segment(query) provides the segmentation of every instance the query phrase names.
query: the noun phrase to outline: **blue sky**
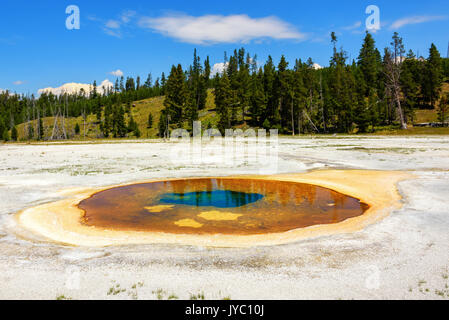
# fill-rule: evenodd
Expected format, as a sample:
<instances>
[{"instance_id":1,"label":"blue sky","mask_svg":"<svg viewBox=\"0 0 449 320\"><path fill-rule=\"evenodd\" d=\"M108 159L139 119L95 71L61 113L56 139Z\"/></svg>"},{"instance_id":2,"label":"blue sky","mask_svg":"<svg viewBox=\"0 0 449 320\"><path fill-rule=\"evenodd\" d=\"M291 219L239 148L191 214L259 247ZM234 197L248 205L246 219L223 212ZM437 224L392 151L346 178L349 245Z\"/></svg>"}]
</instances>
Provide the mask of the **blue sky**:
<instances>
[{"instance_id":1,"label":"blue sky","mask_svg":"<svg viewBox=\"0 0 449 320\"><path fill-rule=\"evenodd\" d=\"M23 93L37 93L38 89L49 87L58 87L65 83L92 83L95 79L99 83L106 79L114 82L116 77L110 73L119 70L126 76L141 76L144 80L150 71L155 79L163 71L167 72L172 64L181 63L185 67L191 63L194 48L198 49L199 54L203 59L209 54L212 64L223 62L223 51L231 53L234 48L244 47L263 63L270 53L277 62L283 53L291 63L297 58L306 59L310 56L319 65L327 65L332 51L328 34L334 30L339 37L339 42L353 59L357 57L364 35L367 5L376 5L380 8L381 29L374 34L379 50L389 44L392 33L396 30L403 37L406 47L426 57L431 43L435 43L443 56L446 56L449 38L449 5L447 0L409 1L282 1L233 1L133 1L83 1L85 0L57 1L2 0L0 15L0 88ZM66 7L73 4L79 6L81 26L79 30L66 30Z\"/></svg>"}]
</instances>

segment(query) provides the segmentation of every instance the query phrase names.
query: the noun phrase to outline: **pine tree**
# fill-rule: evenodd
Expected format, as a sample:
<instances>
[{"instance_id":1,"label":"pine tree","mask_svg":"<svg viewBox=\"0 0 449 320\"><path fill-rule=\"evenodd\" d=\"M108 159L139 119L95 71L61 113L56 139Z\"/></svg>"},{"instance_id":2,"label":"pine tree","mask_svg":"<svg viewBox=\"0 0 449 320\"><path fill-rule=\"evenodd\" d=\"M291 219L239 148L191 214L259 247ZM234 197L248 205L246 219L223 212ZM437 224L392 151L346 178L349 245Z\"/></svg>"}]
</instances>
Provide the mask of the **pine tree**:
<instances>
[{"instance_id":1,"label":"pine tree","mask_svg":"<svg viewBox=\"0 0 449 320\"><path fill-rule=\"evenodd\" d=\"M379 104L378 95L373 93L372 92L368 98L368 110L370 123L372 128L371 131L373 132L375 131L375 127L379 124Z\"/></svg>"},{"instance_id":2,"label":"pine tree","mask_svg":"<svg viewBox=\"0 0 449 320\"><path fill-rule=\"evenodd\" d=\"M356 95L356 105L354 109L354 121L357 126L358 132L365 133L367 132L370 122L370 115L368 111L369 107L368 102L365 97L366 85L365 83L363 69L359 68L354 65L352 69L355 81Z\"/></svg>"},{"instance_id":3,"label":"pine tree","mask_svg":"<svg viewBox=\"0 0 449 320\"><path fill-rule=\"evenodd\" d=\"M11 138L13 141L17 141L18 139L18 132L16 126L13 126L11 134Z\"/></svg>"},{"instance_id":4,"label":"pine tree","mask_svg":"<svg viewBox=\"0 0 449 320\"><path fill-rule=\"evenodd\" d=\"M245 114L247 111L249 104L250 92L250 64L249 66L250 58L248 54L245 60L245 49L241 48L238 52L238 70L234 78L234 84L231 86L235 92L237 100L234 105L232 109L233 114L232 116L233 122L240 121L240 119L245 122Z\"/></svg>"},{"instance_id":5,"label":"pine tree","mask_svg":"<svg viewBox=\"0 0 449 320\"><path fill-rule=\"evenodd\" d=\"M210 86L210 81L211 69L209 56L208 55L204 63L204 79L206 87L207 90Z\"/></svg>"},{"instance_id":6,"label":"pine tree","mask_svg":"<svg viewBox=\"0 0 449 320\"><path fill-rule=\"evenodd\" d=\"M199 115L198 110L198 103L197 105L198 99L197 101L195 94L195 90L191 87L191 83L189 80L189 87L186 93L186 100L183 114L183 118L187 121L187 126L190 131L193 127L193 122L197 120L198 120Z\"/></svg>"},{"instance_id":7,"label":"pine tree","mask_svg":"<svg viewBox=\"0 0 449 320\"><path fill-rule=\"evenodd\" d=\"M445 94L447 95L442 96L439 103L438 112L438 119L440 123L441 123L443 127L446 125L446 120L449 114L449 93Z\"/></svg>"},{"instance_id":8,"label":"pine tree","mask_svg":"<svg viewBox=\"0 0 449 320\"><path fill-rule=\"evenodd\" d=\"M153 87L152 86L152 75L153 74L149 73L146 81L144 85L144 87L149 88Z\"/></svg>"},{"instance_id":9,"label":"pine tree","mask_svg":"<svg viewBox=\"0 0 449 320\"><path fill-rule=\"evenodd\" d=\"M119 92L120 89L119 84L118 78L116 78L114 89L114 90L116 93Z\"/></svg>"},{"instance_id":10,"label":"pine tree","mask_svg":"<svg viewBox=\"0 0 449 320\"><path fill-rule=\"evenodd\" d=\"M131 114L129 118L128 124L127 129L128 127L128 133L135 132L137 127L138 127L138 126L133 117L132 114Z\"/></svg>"},{"instance_id":11,"label":"pine tree","mask_svg":"<svg viewBox=\"0 0 449 320\"><path fill-rule=\"evenodd\" d=\"M280 116L276 116L279 120L278 124L282 130L289 127L288 123L291 122L291 108L292 92L290 86L290 74L288 70L288 63L286 60L284 55L282 55L278 66L278 70L276 80L276 87L277 95L279 98L279 106L276 110L276 114Z\"/></svg>"},{"instance_id":12,"label":"pine tree","mask_svg":"<svg viewBox=\"0 0 449 320\"><path fill-rule=\"evenodd\" d=\"M141 137L141 133L139 128L137 125L134 131L134 134L136 138L140 138Z\"/></svg>"},{"instance_id":13,"label":"pine tree","mask_svg":"<svg viewBox=\"0 0 449 320\"><path fill-rule=\"evenodd\" d=\"M1 116L1 113L0 115L0 132L2 135L3 137L3 132L7 129Z\"/></svg>"},{"instance_id":14,"label":"pine tree","mask_svg":"<svg viewBox=\"0 0 449 320\"><path fill-rule=\"evenodd\" d=\"M267 62L264 66L264 90L266 97L267 104L265 112L263 116L263 123L267 118L270 124L274 124L279 123L279 115L277 111L278 105L278 99L275 84L276 70L271 56L268 56Z\"/></svg>"},{"instance_id":15,"label":"pine tree","mask_svg":"<svg viewBox=\"0 0 449 320\"><path fill-rule=\"evenodd\" d=\"M160 84L161 91L161 95L165 95L166 83L167 82L166 77L164 72L162 72ZM157 81L158 83L160 82L158 81Z\"/></svg>"},{"instance_id":16,"label":"pine tree","mask_svg":"<svg viewBox=\"0 0 449 320\"><path fill-rule=\"evenodd\" d=\"M95 110L96 118L98 123L101 123L102 113L102 106L101 108L100 100L98 99L95 105Z\"/></svg>"},{"instance_id":17,"label":"pine tree","mask_svg":"<svg viewBox=\"0 0 449 320\"><path fill-rule=\"evenodd\" d=\"M402 68L400 80L401 85L401 89L404 102L403 106L405 119L414 119L414 110L418 104L419 92L419 84L415 80L414 72L415 70L417 61L415 56L411 50L410 50L406 58L402 64Z\"/></svg>"},{"instance_id":18,"label":"pine tree","mask_svg":"<svg viewBox=\"0 0 449 320\"><path fill-rule=\"evenodd\" d=\"M125 116L124 118L125 113L123 108L122 105L118 105L120 106L115 106L113 112L113 134L114 138L122 138L126 136L127 132L127 127L125 123Z\"/></svg>"},{"instance_id":19,"label":"pine tree","mask_svg":"<svg viewBox=\"0 0 449 320\"><path fill-rule=\"evenodd\" d=\"M38 137L37 137L40 141L44 139L44 128L42 118L39 117L38 122Z\"/></svg>"},{"instance_id":20,"label":"pine tree","mask_svg":"<svg viewBox=\"0 0 449 320\"><path fill-rule=\"evenodd\" d=\"M102 132L104 137L107 138L108 138L112 130L113 132L113 110L112 106L108 103L105 107L104 116L104 120L102 124Z\"/></svg>"},{"instance_id":21,"label":"pine tree","mask_svg":"<svg viewBox=\"0 0 449 320\"><path fill-rule=\"evenodd\" d=\"M296 122L297 133L301 135L302 114L303 116L306 103L307 95L307 89L304 83L304 77L305 73L304 71L304 67L300 59L295 60L295 66L293 71L292 80L292 85L291 90L293 91L292 102L292 133L296 132L294 128Z\"/></svg>"},{"instance_id":22,"label":"pine tree","mask_svg":"<svg viewBox=\"0 0 449 320\"><path fill-rule=\"evenodd\" d=\"M165 93L166 97L164 101L164 105L167 110L167 115L169 115L172 123L174 123L181 127L184 119L183 116L184 116L183 112L186 105L187 99L187 92L185 80L185 75L181 65L179 63L177 67L173 66L172 67L171 71L166 84Z\"/></svg>"},{"instance_id":23,"label":"pine tree","mask_svg":"<svg viewBox=\"0 0 449 320\"><path fill-rule=\"evenodd\" d=\"M218 122L218 129L224 134L225 129L231 129L230 103L232 98L232 95L230 86L230 82L226 72L220 77L218 73L215 77L215 99L216 111L219 119Z\"/></svg>"},{"instance_id":24,"label":"pine tree","mask_svg":"<svg viewBox=\"0 0 449 320\"><path fill-rule=\"evenodd\" d=\"M334 130L338 132L349 132L352 130L353 116L353 107L358 104L353 104L353 97L354 81L351 69L346 66L347 54L342 48L339 52L336 47L337 43L337 38L334 32L331 35L331 41L333 44L333 55L330 62L329 89L331 98L329 102L333 106L335 117L333 121Z\"/></svg>"},{"instance_id":25,"label":"pine tree","mask_svg":"<svg viewBox=\"0 0 449 320\"><path fill-rule=\"evenodd\" d=\"M131 113L128 124L128 133L133 133L137 139L138 138L141 136L141 133L137 123L134 119Z\"/></svg>"},{"instance_id":26,"label":"pine tree","mask_svg":"<svg viewBox=\"0 0 449 320\"><path fill-rule=\"evenodd\" d=\"M150 129L153 127L153 117L152 113L149 113L147 125L147 128Z\"/></svg>"},{"instance_id":27,"label":"pine tree","mask_svg":"<svg viewBox=\"0 0 449 320\"><path fill-rule=\"evenodd\" d=\"M80 127L78 123L76 123L75 128L75 133L77 136L80 132Z\"/></svg>"},{"instance_id":28,"label":"pine tree","mask_svg":"<svg viewBox=\"0 0 449 320\"><path fill-rule=\"evenodd\" d=\"M160 115L158 126L159 137L164 138L169 138L169 122L167 114L167 110L165 109L164 111L163 109Z\"/></svg>"},{"instance_id":29,"label":"pine tree","mask_svg":"<svg viewBox=\"0 0 449 320\"><path fill-rule=\"evenodd\" d=\"M27 134L28 140L30 140L34 139L34 129L32 125L28 125L28 130Z\"/></svg>"},{"instance_id":30,"label":"pine tree","mask_svg":"<svg viewBox=\"0 0 449 320\"><path fill-rule=\"evenodd\" d=\"M120 84L119 89L120 87L120 92L124 92L125 91L124 82L124 78L122 75L120 78Z\"/></svg>"},{"instance_id":31,"label":"pine tree","mask_svg":"<svg viewBox=\"0 0 449 320\"><path fill-rule=\"evenodd\" d=\"M238 92L240 88L240 83L238 78L239 66L239 55L237 51L238 50L234 50L234 54L229 57L229 62L226 69L227 77L230 86L229 95L228 108L230 120L230 124L234 125L237 123L239 112L241 109L241 102L239 99Z\"/></svg>"},{"instance_id":32,"label":"pine tree","mask_svg":"<svg viewBox=\"0 0 449 320\"><path fill-rule=\"evenodd\" d=\"M250 121L253 126L260 126L262 125L261 121L265 113L266 105L266 97L264 93L263 80L263 70L260 68L258 73L254 73L251 75L250 94L250 107L249 111L250 117Z\"/></svg>"},{"instance_id":33,"label":"pine tree","mask_svg":"<svg viewBox=\"0 0 449 320\"><path fill-rule=\"evenodd\" d=\"M200 59L197 55L197 52L195 48L194 53L193 64L190 68L188 74L186 98L186 103L184 116L189 128L193 127L193 122L197 120L199 110L205 109L207 94L207 82L206 78L203 74L203 70L201 66Z\"/></svg>"},{"instance_id":34,"label":"pine tree","mask_svg":"<svg viewBox=\"0 0 449 320\"><path fill-rule=\"evenodd\" d=\"M442 65L443 71L443 75L446 79L449 78L449 57L447 58L442 58Z\"/></svg>"},{"instance_id":35,"label":"pine tree","mask_svg":"<svg viewBox=\"0 0 449 320\"><path fill-rule=\"evenodd\" d=\"M431 47L429 50L429 56L426 63L425 74L425 82L423 83L424 91L424 100L429 103L434 110L436 101L438 100L439 94L441 90L443 78L441 58L436 46L432 43Z\"/></svg>"},{"instance_id":36,"label":"pine tree","mask_svg":"<svg viewBox=\"0 0 449 320\"><path fill-rule=\"evenodd\" d=\"M91 93L91 95L92 99L96 99L98 97L97 88L97 84L95 80L94 79L93 85L93 89Z\"/></svg>"},{"instance_id":37,"label":"pine tree","mask_svg":"<svg viewBox=\"0 0 449 320\"><path fill-rule=\"evenodd\" d=\"M354 69L356 68L355 62L350 66L344 66L342 69L342 90L339 94L338 98L342 107L339 117L338 126L340 128L340 132L352 133L354 129L353 125L356 120L355 117L356 112L355 109L360 106L359 102L359 98L357 94L357 88ZM341 51L340 55L344 55L344 59L346 59L346 54Z\"/></svg>"},{"instance_id":38,"label":"pine tree","mask_svg":"<svg viewBox=\"0 0 449 320\"><path fill-rule=\"evenodd\" d=\"M2 139L3 140L6 142L10 140L9 132L7 128L5 128L3 132Z\"/></svg>"},{"instance_id":39,"label":"pine tree","mask_svg":"<svg viewBox=\"0 0 449 320\"><path fill-rule=\"evenodd\" d=\"M370 94L370 90L374 89L378 78L378 73L380 67L378 57L379 59L379 53L375 46L375 41L371 34L367 31L358 59L357 65L359 66L363 75L364 83L364 95L367 96Z\"/></svg>"}]
</instances>

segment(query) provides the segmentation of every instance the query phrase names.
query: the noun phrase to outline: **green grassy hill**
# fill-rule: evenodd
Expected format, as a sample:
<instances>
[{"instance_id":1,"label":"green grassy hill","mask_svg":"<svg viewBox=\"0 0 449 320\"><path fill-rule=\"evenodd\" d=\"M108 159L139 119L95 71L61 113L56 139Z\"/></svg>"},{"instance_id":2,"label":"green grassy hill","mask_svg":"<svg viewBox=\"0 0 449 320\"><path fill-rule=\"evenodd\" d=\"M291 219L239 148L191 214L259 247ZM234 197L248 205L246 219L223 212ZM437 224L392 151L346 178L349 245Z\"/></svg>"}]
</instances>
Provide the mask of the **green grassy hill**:
<instances>
[{"instance_id":1,"label":"green grassy hill","mask_svg":"<svg viewBox=\"0 0 449 320\"><path fill-rule=\"evenodd\" d=\"M421 123L438 122L438 119L437 110L426 110L422 109L424 110L416 110L415 115L415 122L417 123ZM443 83L442 93L445 94L449 93L449 82L444 82L446 83Z\"/></svg>"},{"instance_id":2,"label":"green grassy hill","mask_svg":"<svg viewBox=\"0 0 449 320\"><path fill-rule=\"evenodd\" d=\"M141 134L141 138L157 138L158 130L158 124L161 112L164 107L163 105L164 97L156 97L134 102L130 112L137 123ZM100 127L95 115L89 115L86 120L85 129L85 138L84 135L84 123L82 117L65 119L65 126L67 134L71 140L89 140L103 138L100 131ZM214 98L212 92L209 91L206 104L206 109L200 111L199 118L205 128L209 123L213 126L216 126L216 118ZM53 116L42 119L44 130L44 140L49 139L52 134L55 120ZM17 126L19 141L27 139L27 124L21 124ZM147 128L148 119L150 112L153 117L153 124L152 128ZM80 132L77 136L75 132L76 123L80 128ZM37 126L37 121L31 121L30 123L35 129ZM135 138L131 133L127 138ZM128 123L128 115L124 115ZM60 126L63 124L59 122Z\"/></svg>"}]
</instances>

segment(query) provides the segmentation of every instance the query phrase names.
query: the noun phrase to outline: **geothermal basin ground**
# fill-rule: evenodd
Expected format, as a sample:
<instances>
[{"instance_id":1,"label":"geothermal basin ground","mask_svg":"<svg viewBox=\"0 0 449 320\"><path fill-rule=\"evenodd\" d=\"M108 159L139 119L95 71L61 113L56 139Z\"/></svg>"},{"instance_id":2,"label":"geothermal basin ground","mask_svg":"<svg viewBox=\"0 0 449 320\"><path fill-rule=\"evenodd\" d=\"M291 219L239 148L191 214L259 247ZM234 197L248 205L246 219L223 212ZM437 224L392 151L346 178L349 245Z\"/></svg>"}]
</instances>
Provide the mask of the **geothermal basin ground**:
<instances>
[{"instance_id":1,"label":"geothermal basin ground","mask_svg":"<svg viewBox=\"0 0 449 320\"><path fill-rule=\"evenodd\" d=\"M185 154L191 161L174 161L170 154L174 143L158 141L137 141L35 144L0 144L0 299L188 299L198 295L213 299L449 299L449 136L413 136L409 137L367 136L319 137L278 138L276 175L283 176L320 173L331 171L400 173L405 177L395 184L401 204L379 220L348 232L303 237L293 241L253 246L212 246L200 243L125 243L118 245L78 245L50 239L23 226L18 217L26 210L68 199L79 190L94 190L141 181L203 177L258 176L264 164L250 153L236 153L234 163L222 162L214 152L205 152L200 160L197 149L186 149ZM211 144L202 147L212 149L217 147ZM380 184L376 186L381 192L385 185Z\"/></svg>"}]
</instances>

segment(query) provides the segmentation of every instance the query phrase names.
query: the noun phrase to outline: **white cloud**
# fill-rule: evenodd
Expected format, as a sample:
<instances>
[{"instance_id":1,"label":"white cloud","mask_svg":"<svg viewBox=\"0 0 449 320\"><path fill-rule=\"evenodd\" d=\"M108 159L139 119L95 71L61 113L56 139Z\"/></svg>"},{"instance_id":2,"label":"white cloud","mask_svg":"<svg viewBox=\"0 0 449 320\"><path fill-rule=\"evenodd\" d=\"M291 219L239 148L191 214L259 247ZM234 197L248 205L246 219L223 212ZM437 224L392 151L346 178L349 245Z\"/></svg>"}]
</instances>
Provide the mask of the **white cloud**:
<instances>
[{"instance_id":1,"label":"white cloud","mask_svg":"<svg viewBox=\"0 0 449 320\"><path fill-rule=\"evenodd\" d=\"M447 19L447 17L443 16L411 16L413 17L408 17L397 20L391 24L390 29L398 29L404 26L412 24L417 24L434 21L443 20Z\"/></svg>"},{"instance_id":2,"label":"white cloud","mask_svg":"<svg viewBox=\"0 0 449 320\"><path fill-rule=\"evenodd\" d=\"M89 15L87 18L88 20L93 21L100 21L102 20L93 15Z\"/></svg>"},{"instance_id":3,"label":"white cloud","mask_svg":"<svg viewBox=\"0 0 449 320\"><path fill-rule=\"evenodd\" d=\"M363 32L361 26L362 28L362 22L360 21L358 21L351 25L342 27L341 29L345 31L351 32L353 34L362 34Z\"/></svg>"},{"instance_id":4,"label":"white cloud","mask_svg":"<svg viewBox=\"0 0 449 320\"><path fill-rule=\"evenodd\" d=\"M26 82L19 80L12 83L17 86L20 85L24 84Z\"/></svg>"},{"instance_id":5,"label":"white cloud","mask_svg":"<svg viewBox=\"0 0 449 320\"><path fill-rule=\"evenodd\" d=\"M218 74L222 74L224 70L225 70L229 63L228 62L226 63L216 63L212 68L211 72L211 76L214 77L218 72Z\"/></svg>"},{"instance_id":6,"label":"white cloud","mask_svg":"<svg viewBox=\"0 0 449 320\"><path fill-rule=\"evenodd\" d=\"M122 34L120 30L118 29L110 29L105 27L104 29L103 27L103 31L107 34L111 36L118 37L116 38L121 38L122 36Z\"/></svg>"},{"instance_id":7,"label":"white cloud","mask_svg":"<svg viewBox=\"0 0 449 320\"><path fill-rule=\"evenodd\" d=\"M66 93L71 94L80 92L81 89L84 89L85 93L90 93L92 89L93 91L93 87L91 84L75 83L66 83L59 87L55 88L50 87L38 90L38 94L41 94L45 92L54 94L55 95L60 95ZM103 94L105 89L113 87L113 84L107 79L97 86L97 92L101 94Z\"/></svg>"},{"instance_id":8,"label":"white cloud","mask_svg":"<svg viewBox=\"0 0 449 320\"><path fill-rule=\"evenodd\" d=\"M353 24L354 25L344 27L341 29L346 30L353 30L357 29L361 27L362 23L361 21L358 21Z\"/></svg>"},{"instance_id":9,"label":"white cloud","mask_svg":"<svg viewBox=\"0 0 449 320\"><path fill-rule=\"evenodd\" d=\"M112 19L108 20L104 23L103 30L108 35L120 38L122 37L122 27L126 26L136 14L136 12L134 11L129 10L124 12L117 18L119 19Z\"/></svg>"},{"instance_id":10,"label":"white cloud","mask_svg":"<svg viewBox=\"0 0 449 320\"><path fill-rule=\"evenodd\" d=\"M110 74L116 77L121 77L125 74L119 69L115 70L117 71L113 71L108 74Z\"/></svg>"},{"instance_id":11,"label":"white cloud","mask_svg":"<svg viewBox=\"0 0 449 320\"><path fill-rule=\"evenodd\" d=\"M108 20L105 25L106 28L113 29L119 29L120 27L120 22L116 20Z\"/></svg>"},{"instance_id":12,"label":"white cloud","mask_svg":"<svg viewBox=\"0 0 449 320\"><path fill-rule=\"evenodd\" d=\"M269 38L278 40L282 39L299 40L305 39L305 34L301 33L293 26L273 16L261 18L252 18L247 15L206 15L197 17L186 15L171 15L155 18L145 17L140 19L139 24L142 28L146 28L151 29L159 33L176 39L183 42L195 44L228 43L247 43L253 40Z\"/></svg>"},{"instance_id":13,"label":"white cloud","mask_svg":"<svg viewBox=\"0 0 449 320\"><path fill-rule=\"evenodd\" d=\"M130 22L132 17L133 18L136 14L136 12L131 10L130 10L123 12L120 18L122 22L126 24Z\"/></svg>"}]
</instances>

